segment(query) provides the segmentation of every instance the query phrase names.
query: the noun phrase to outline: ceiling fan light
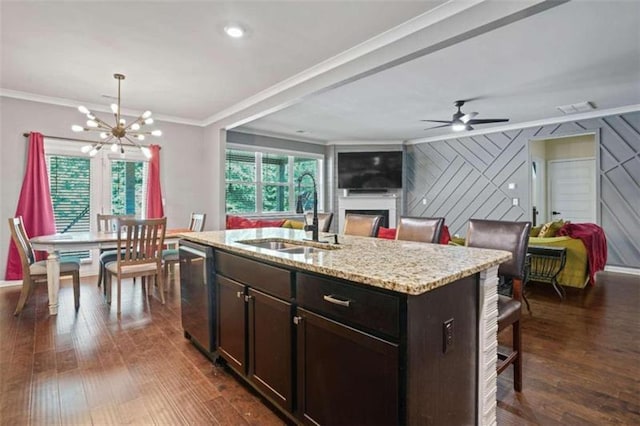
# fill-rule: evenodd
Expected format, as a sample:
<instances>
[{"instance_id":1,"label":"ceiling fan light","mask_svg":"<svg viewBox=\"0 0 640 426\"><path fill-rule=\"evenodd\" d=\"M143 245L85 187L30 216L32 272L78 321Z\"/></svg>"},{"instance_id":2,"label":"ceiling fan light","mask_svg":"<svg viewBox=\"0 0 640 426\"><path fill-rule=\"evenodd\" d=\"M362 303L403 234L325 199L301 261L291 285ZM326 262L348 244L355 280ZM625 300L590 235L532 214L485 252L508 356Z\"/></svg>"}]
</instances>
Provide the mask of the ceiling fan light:
<instances>
[{"instance_id":1,"label":"ceiling fan light","mask_svg":"<svg viewBox=\"0 0 640 426\"><path fill-rule=\"evenodd\" d=\"M244 34L245 33L244 29L240 26L236 24L230 24L224 28L225 33L230 37L235 38L241 38Z\"/></svg>"},{"instance_id":2,"label":"ceiling fan light","mask_svg":"<svg viewBox=\"0 0 640 426\"><path fill-rule=\"evenodd\" d=\"M453 123L451 127L453 131L460 132L458 131L463 131L465 130L467 126L463 123Z\"/></svg>"},{"instance_id":3,"label":"ceiling fan light","mask_svg":"<svg viewBox=\"0 0 640 426\"><path fill-rule=\"evenodd\" d=\"M85 129L82 126L78 125L72 125L71 128L72 131L77 132L81 132Z\"/></svg>"}]
</instances>

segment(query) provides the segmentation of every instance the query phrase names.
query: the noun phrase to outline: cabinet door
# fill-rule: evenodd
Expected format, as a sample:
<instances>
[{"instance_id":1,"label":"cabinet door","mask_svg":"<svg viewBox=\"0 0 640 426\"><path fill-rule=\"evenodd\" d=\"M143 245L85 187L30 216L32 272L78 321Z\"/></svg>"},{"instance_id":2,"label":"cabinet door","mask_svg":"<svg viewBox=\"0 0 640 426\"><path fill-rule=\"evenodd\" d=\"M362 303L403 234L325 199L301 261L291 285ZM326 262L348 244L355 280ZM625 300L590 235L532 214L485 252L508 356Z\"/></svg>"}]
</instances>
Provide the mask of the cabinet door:
<instances>
[{"instance_id":1,"label":"cabinet door","mask_svg":"<svg viewBox=\"0 0 640 426\"><path fill-rule=\"evenodd\" d=\"M305 310L298 307L296 314L297 330L297 345L298 417L306 423L326 425L354 425L358 424L379 425L399 424L401 422L399 402L399 350L398 345L390 343Z\"/></svg>"},{"instance_id":2,"label":"cabinet door","mask_svg":"<svg viewBox=\"0 0 640 426\"><path fill-rule=\"evenodd\" d=\"M292 319L291 304L275 298L254 289L249 289L249 325L248 329L249 341L249 371L248 376L253 385L269 397L276 403L291 413L292 407Z\"/></svg>"},{"instance_id":3,"label":"cabinet door","mask_svg":"<svg viewBox=\"0 0 640 426\"><path fill-rule=\"evenodd\" d=\"M221 356L227 361L230 366L243 375L246 374L246 317L245 286L241 284L221 276L217 274L216 278L218 301L218 350Z\"/></svg>"}]
</instances>

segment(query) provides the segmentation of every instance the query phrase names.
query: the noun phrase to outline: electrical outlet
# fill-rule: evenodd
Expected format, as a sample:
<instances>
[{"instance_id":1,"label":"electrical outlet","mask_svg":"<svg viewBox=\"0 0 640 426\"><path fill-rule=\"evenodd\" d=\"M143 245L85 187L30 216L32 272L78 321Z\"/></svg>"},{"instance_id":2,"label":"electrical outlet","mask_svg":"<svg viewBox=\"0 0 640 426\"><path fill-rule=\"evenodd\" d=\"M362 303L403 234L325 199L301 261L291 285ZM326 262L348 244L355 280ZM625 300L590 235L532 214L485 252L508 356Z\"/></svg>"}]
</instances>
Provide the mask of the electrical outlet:
<instances>
[{"instance_id":1,"label":"electrical outlet","mask_svg":"<svg viewBox=\"0 0 640 426\"><path fill-rule=\"evenodd\" d=\"M513 183L509 183L508 185L508 189L512 190L516 188L516 184L512 182Z\"/></svg>"},{"instance_id":2,"label":"electrical outlet","mask_svg":"<svg viewBox=\"0 0 640 426\"><path fill-rule=\"evenodd\" d=\"M423 198L422 200L422 204L425 205L427 204L427 202L426 198Z\"/></svg>"},{"instance_id":3,"label":"electrical outlet","mask_svg":"<svg viewBox=\"0 0 640 426\"><path fill-rule=\"evenodd\" d=\"M454 319L452 318L443 323L443 353L447 353L453 348L454 344Z\"/></svg>"},{"instance_id":4,"label":"electrical outlet","mask_svg":"<svg viewBox=\"0 0 640 426\"><path fill-rule=\"evenodd\" d=\"M519 204L519 199L517 198L513 198L512 201L512 205L514 206L518 206Z\"/></svg>"}]
</instances>

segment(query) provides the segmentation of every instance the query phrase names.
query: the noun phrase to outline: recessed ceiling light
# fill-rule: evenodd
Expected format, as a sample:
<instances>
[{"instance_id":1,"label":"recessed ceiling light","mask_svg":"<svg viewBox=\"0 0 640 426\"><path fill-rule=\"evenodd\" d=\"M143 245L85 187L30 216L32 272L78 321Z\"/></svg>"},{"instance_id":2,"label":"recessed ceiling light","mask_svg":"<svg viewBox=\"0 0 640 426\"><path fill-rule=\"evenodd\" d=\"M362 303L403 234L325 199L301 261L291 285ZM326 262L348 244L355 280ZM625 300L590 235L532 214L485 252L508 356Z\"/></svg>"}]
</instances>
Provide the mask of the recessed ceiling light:
<instances>
[{"instance_id":1,"label":"recessed ceiling light","mask_svg":"<svg viewBox=\"0 0 640 426\"><path fill-rule=\"evenodd\" d=\"M224 30L227 35L233 38L242 38L245 33L244 29L240 26L237 24L232 24L225 26Z\"/></svg>"}]
</instances>

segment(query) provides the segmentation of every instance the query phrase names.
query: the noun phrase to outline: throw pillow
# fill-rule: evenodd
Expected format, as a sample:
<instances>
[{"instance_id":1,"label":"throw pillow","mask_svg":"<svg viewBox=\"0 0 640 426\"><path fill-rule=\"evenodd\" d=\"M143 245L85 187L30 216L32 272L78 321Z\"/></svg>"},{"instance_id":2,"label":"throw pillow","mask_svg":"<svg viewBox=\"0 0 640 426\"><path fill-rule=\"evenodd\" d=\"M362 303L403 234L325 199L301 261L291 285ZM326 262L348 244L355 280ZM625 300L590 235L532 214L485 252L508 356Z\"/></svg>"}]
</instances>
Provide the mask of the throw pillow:
<instances>
[{"instance_id":1,"label":"throw pillow","mask_svg":"<svg viewBox=\"0 0 640 426\"><path fill-rule=\"evenodd\" d=\"M282 226L283 228L296 229L303 229L305 224L301 221L293 220L285 220L285 221Z\"/></svg>"},{"instance_id":2,"label":"throw pillow","mask_svg":"<svg viewBox=\"0 0 640 426\"><path fill-rule=\"evenodd\" d=\"M390 228L380 227L378 233L377 237L379 238L390 239L395 239L396 235L396 229L394 228Z\"/></svg>"},{"instance_id":3,"label":"throw pillow","mask_svg":"<svg viewBox=\"0 0 640 426\"><path fill-rule=\"evenodd\" d=\"M538 225L540 226L532 227L530 233L530 237L538 237L542 228L543 225Z\"/></svg>"},{"instance_id":4,"label":"throw pillow","mask_svg":"<svg viewBox=\"0 0 640 426\"><path fill-rule=\"evenodd\" d=\"M443 229L442 230L440 239L439 244L448 244L451 239L451 238L448 227L449 226L443 225Z\"/></svg>"},{"instance_id":5,"label":"throw pillow","mask_svg":"<svg viewBox=\"0 0 640 426\"><path fill-rule=\"evenodd\" d=\"M555 237L558 230L563 226L564 222L562 219L557 221L545 223L542 227L538 235L539 238L548 238Z\"/></svg>"},{"instance_id":6,"label":"throw pillow","mask_svg":"<svg viewBox=\"0 0 640 426\"><path fill-rule=\"evenodd\" d=\"M268 227L280 227L284 224L285 220L284 219L268 220L258 219L255 224L255 227L261 228Z\"/></svg>"},{"instance_id":7,"label":"throw pillow","mask_svg":"<svg viewBox=\"0 0 640 426\"><path fill-rule=\"evenodd\" d=\"M251 221L241 216L227 215L226 222L226 229L234 229L251 228Z\"/></svg>"}]
</instances>

